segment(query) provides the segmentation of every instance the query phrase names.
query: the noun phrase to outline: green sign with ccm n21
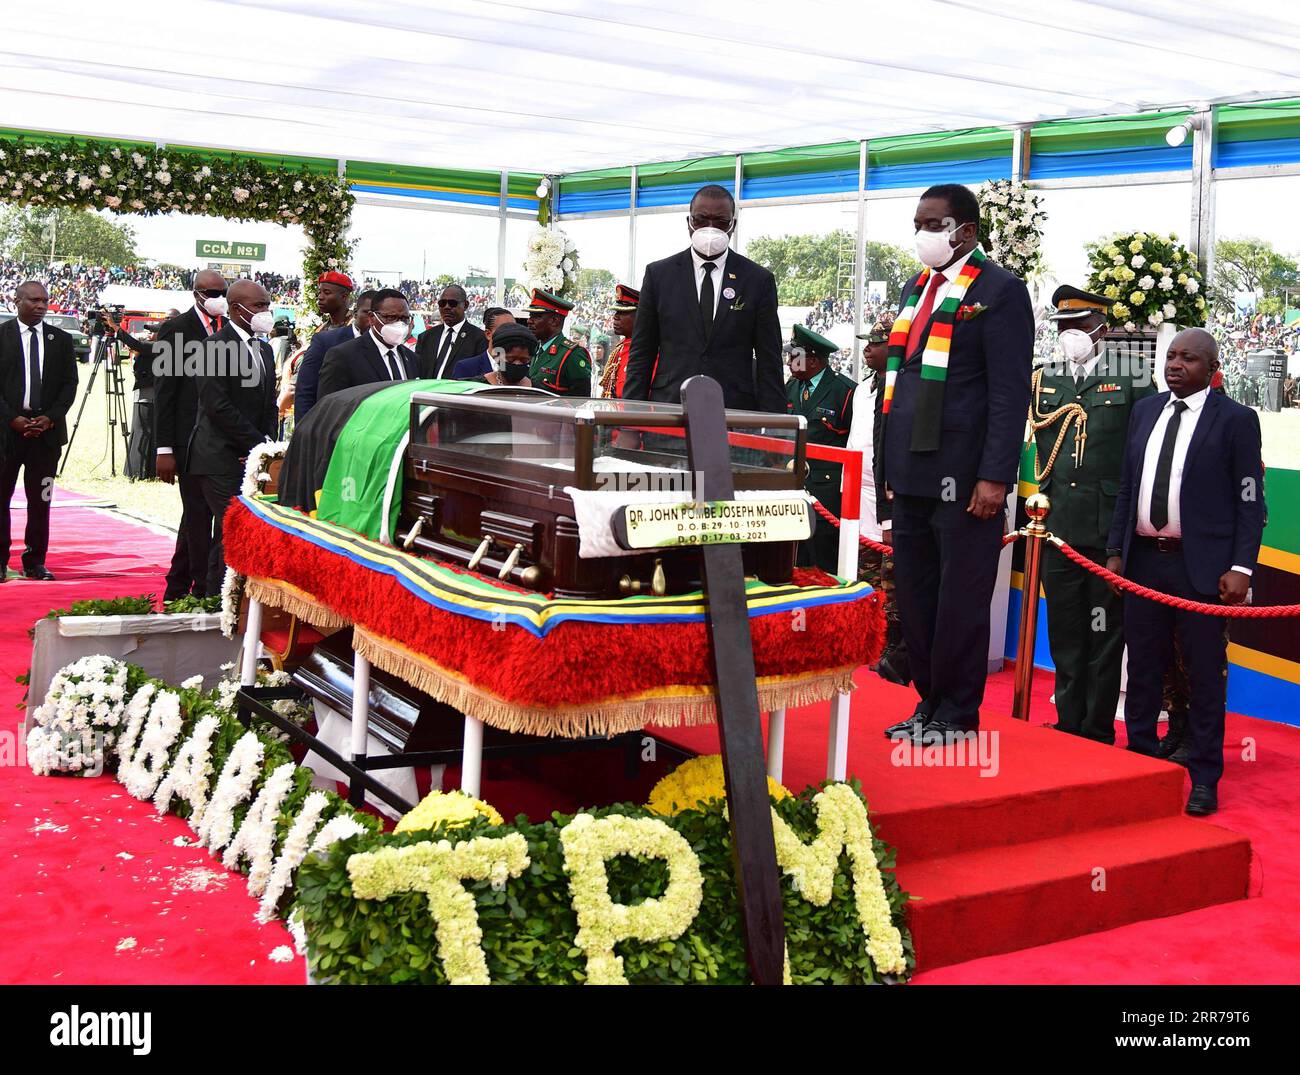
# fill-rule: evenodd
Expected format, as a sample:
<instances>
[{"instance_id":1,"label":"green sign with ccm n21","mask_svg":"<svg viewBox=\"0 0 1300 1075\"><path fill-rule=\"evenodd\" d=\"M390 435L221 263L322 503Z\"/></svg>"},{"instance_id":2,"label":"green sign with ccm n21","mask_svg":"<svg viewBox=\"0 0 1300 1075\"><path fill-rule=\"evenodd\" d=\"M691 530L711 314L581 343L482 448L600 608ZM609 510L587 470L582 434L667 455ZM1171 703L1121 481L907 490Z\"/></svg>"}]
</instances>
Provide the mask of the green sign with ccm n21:
<instances>
[{"instance_id":1,"label":"green sign with ccm n21","mask_svg":"<svg viewBox=\"0 0 1300 1075\"><path fill-rule=\"evenodd\" d=\"M265 260L266 250L265 244L197 240L196 245L196 254L200 257L218 257L249 261L258 261Z\"/></svg>"}]
</instances>

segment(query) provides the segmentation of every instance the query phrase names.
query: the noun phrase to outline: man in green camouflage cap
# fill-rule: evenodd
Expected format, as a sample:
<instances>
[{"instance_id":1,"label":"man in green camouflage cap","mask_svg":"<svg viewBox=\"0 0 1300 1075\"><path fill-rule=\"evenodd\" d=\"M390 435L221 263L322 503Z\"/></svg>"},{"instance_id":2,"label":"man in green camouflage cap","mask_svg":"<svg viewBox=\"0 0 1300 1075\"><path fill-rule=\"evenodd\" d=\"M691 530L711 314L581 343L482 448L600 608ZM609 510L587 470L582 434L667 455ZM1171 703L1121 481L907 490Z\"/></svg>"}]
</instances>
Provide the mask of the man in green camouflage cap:
<instances>
[{"instance_id":1,"label":"man in green camouflage cap","mask_svg":"<svg viewBox=\"0 0 1300 1075\"><path fill-rule=\"evenodd\" d=\"M840 348L834 342L804 326L795 324L788 359L791 377L786 386L787 412L805 416L808 424L807 443L844 448L847 443L852 417L855 382L829 368L828 359ZM833 574L838 574L839 529L817 516L813 537L800 545L798 562L802 566L815 566ZM841 511L841 464L810 458L805 487L833 514L838 518Z\"/></svg>"},{"instance_id":2,"label":"man in green camouflage cap","mask_svg":"<svg viewBox=\"0 0 1300 1075\"><path fill-rule=\"evenodd\" d=\"M567 396L586 397L591 395L592 363L587 350L578 343L564 335L564 319L573 308L573 303L540 289L534 289L528 309L528 326L540 341L528 374L531 384Z\"/></svg>"}]
</instances>

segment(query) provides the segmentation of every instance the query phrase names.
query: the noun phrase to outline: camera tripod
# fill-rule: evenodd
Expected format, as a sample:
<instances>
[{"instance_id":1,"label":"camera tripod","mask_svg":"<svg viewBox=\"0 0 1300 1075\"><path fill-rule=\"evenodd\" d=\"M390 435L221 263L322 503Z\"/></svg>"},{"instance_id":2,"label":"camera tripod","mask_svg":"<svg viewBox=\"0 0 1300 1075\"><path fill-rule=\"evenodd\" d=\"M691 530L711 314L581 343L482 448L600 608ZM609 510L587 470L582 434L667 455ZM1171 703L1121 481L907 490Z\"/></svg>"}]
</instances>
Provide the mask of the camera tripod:
<instances>
[{"instance_id":1,"label":"camera tripod","mask_svg":"<svg viewBox=\"0 0 1300 1075\"><path fill-rule=\"evenodd\" d=\"M116 348L113 336L101 332L92 336L92 349L90 377L68 440L58 472L60 477L69 458L86 406L93 392L96 377L101 367L105 369L105 415L111 477L116 477L116 437L119 426L124 446L124 470L128 456L130 432L126 406L126 397L123 372L114 352Z\"/></svg>"}]
</instances>

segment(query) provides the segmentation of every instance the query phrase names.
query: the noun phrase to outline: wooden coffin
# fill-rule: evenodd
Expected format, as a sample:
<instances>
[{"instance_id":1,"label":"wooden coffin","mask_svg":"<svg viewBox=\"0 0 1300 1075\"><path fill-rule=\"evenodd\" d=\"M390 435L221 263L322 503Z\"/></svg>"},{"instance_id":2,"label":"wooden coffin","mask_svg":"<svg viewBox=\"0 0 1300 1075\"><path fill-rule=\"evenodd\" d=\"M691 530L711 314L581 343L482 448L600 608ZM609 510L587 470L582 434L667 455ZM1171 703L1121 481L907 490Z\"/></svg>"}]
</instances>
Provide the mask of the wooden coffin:
<instances>
[{"instance_id":1,"label":"wooden coffin","mask_svg":"<svg viewBox=\"0 0 1300 1075\"><path fill-rule=\"evenodd\" d=\"M502 388L468 395L417 394L412 400L411 436L406 454L403 497L396 533L398 543L419 554L459 564L527 588L570 598L607 599L638 593L681 593L700 588L702 567L699 548L666 549L632 555L582 559L579 555L579 532L573 502L565 487L587 490L614 487L688 488L689 478L681 407L630 401L564 399L530 389ZM735 485L738 490L800 489L805 468L803 418L729 411ZM789 581L795 561L796 541L746 545L744 549L745 572L775 585ZM761 432L779 437L785 447L776 451L748 438Z\"/></svg>"}]
</instances>

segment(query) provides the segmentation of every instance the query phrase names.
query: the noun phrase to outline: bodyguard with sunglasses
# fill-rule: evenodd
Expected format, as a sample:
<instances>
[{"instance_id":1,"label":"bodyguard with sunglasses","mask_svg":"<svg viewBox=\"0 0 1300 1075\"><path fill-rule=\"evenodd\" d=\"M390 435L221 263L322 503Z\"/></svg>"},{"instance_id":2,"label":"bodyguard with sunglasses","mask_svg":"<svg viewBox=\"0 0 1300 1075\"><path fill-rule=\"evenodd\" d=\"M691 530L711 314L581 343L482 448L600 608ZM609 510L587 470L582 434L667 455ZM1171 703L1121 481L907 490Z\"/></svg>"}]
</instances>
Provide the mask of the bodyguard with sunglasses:
<instances>
[{"instance_id":1,"label":"bodyguard with sunglasses","mask_svg":"<svg viewBox=\"0 0 1300 1075\"><path fill-rule=\"evenodd\" d=\"M422 376L436 378L451 378L456 364L462 359L479 355L487 350L487 340L484 331L466 320L468 305L467 294L461 286L453 284L444 288L438 300L439 313L442 323L423 332L417 340L416 351Z\"/></svg>"}]
</instances>

